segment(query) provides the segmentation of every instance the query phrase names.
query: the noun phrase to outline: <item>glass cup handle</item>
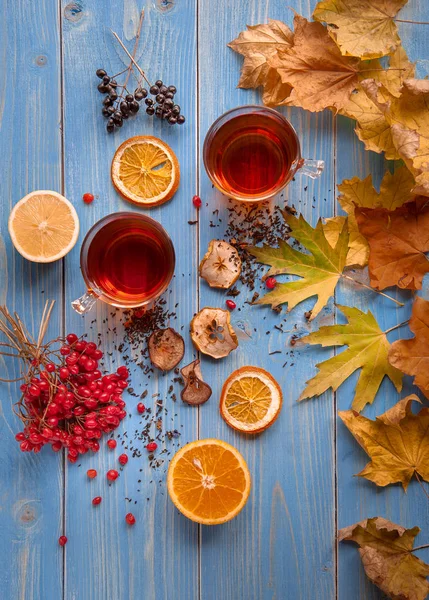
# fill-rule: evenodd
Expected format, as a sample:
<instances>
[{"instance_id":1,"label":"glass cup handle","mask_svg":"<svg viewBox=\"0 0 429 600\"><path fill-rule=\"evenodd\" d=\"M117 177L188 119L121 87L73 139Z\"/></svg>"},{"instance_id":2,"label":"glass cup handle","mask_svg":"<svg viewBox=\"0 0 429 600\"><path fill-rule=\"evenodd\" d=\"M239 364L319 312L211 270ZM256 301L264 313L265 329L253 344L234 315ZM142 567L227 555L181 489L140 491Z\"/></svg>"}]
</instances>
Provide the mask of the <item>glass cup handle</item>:
<instances>
[{"instance_id":1,"label":"glass cup handle","mask_svg":"<svg viewBox=\"0 0 429 600\"><path fill-rule=\"evenodd\" d=\"M325 162L322 160L305 159L301 159L298 166L298 170L303 174L313 179L318 178L324 170Z\"/></svg>"},{"instance_id":2,"label":"glass cup handle","mask_svg":"<svg viewBox=\"0 0 429 600\"><path fill-rule=\"evenodd\" d=\"M73 308L77 313L82 314L86 313L93 307L97 300L97 294L89 290L79 298L75 300L71 303Z\"/></svg>"}]
</instances>

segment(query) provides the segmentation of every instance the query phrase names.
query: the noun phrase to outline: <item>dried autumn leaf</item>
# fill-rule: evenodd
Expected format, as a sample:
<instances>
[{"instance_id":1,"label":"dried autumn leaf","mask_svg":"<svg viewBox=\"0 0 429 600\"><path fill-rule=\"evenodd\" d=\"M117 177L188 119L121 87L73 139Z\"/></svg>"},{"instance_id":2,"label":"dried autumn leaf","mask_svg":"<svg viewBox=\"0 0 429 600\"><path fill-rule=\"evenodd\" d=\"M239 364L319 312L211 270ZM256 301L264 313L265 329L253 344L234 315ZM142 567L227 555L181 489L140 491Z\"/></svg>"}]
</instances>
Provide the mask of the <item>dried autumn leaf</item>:
<instances>
[{"instance_id":1,"label":"dried autumn leaf","mask_svg":"<svg viewBox=\"0 0 429 600\"><path fill-rule=\"evenodd\" d=\"M322 0L317 4L312 17L317 21L328 23L328 32L338 45L343 55L370 59L380 57L392 53L399 44L400 40L394 18L400 9L406 4L408 0Z\"/></svg>"},{"instance_id":2,"label":"dried autumn leaf","mask_svg":"<svg viewBox=\"0 0 429 600\"><path fill-rule=\"evenodd\" d=\"M316 228L312 228L301 215L297 218L290 214L283 212L284 219L291 229L290 236L296 239L310 254L300 252L283 240L279 240L279 248L273 248L267 245L260 247L252 247L248 249L251 254L256 257L257 261L271 267L265 277L281 274L298 275L301 279L285 283L278 283L273 291L266 294L255 303L260 304L270 304L274 308L287 302L289 311L306 298L317 296L317 301L313 308L310 319L314 319L333 294L337 283L340 278L345 265L348 245L348 236L346 224L341 232L333 249L324 235L322 221L318 222Z\"/></svg>"},{"instance_id":3,"label":"dried autumn leaf","mask_svg":"<svg viewBox=\"0 0 429 600\"><path fill-rule=\"evenodd\" d=\"M341 114L357 121L355 132L358 137L365 145L365 149L379 153L384 152L387 159L392 160L400 158L393 141L390 126L385 117L383 112L377 107L362 88L359 84L356 90L352 93L348 101L339 112Z\"/></svg>"},{"instance_id":4,"label":"dried autumn leaf","mask_svg":"<svg viewBox=\"0 0 429 600\"><path fill-rule=\"evenodd\" d=\"M184 341L181 335L171 328L165 329L158 329L153 332L149 338L148 343L149 357L153 365L164 371L168 371L174 368L183 359L185 348Z\"/></svg>"},{"instance_id":5,"label":"dried autumn leaf","mask_svg":"<svg viewBox=\"0 0 429 600\"><path fill-rule=\"evenodd\" d=\"M354 214L356 206L371 208L383 207L389 210L393 210L414 199L416 195L410 191L414 184L414 178L405 166L401 166L392 174L387 170L380 185L380 189L378 193L372 184L372 176L368 175L364 180L357 177L344 181L337 186L340 193L338 201L342 208L348 215L347 219L349 234L349 251L347 257L347 266L355 266L362 267L367 264L369 255L369 247L365 238L359 231ZM325 234L331 246L335 245L339 236L339 231L344 221L344 217L334 217L326 220L324 227Z\"/></svg>"},{"instance_id":6,"label":"dried autumn leaf","mask_svg":"<svg viewBox=\"0 0 429 600\"><path fill-rule=\"evenodd\" d=\"M298 106L313 112L317 112L329 107L339 110L345 105L358 82L358 75L361 64L361 60L343 56L335 43L330 37L327 30L322 24L308 21L299 15L294 16L294 43L292 47L279 50L277 54L269 58L268 62L271 67L277 70L283 83L293 87L290 97L285 103L289 105Z\"/></svg>"},{"instance_id":7,"label":"dried autumn leaf","mask_svg":"<svg viewBox=\"0 0 429 600\"><path fill-rule=\"evenodd\" d=\"M370 248L369 261L369 271L372 287L382 290L387 287L395 285L404 289L421 289L423 277L429 270L429 262L425 254L429 249L429 199L424 197L417 198L392 211L382 208L371 209L356 207L355 216L360 232L367 240Z\"/></svg>"},{"instance_id":8,"label":"dried autumn leaf","mask_svg":"<svg viewBox=\"0 0 429 600\"><path fill-rule=\"evenodd\" d=\"M203 381L200 365L200 360L197 359L184 367L180 371L185 383L185 386L181 392L181 400L191 405L200 405L208 401L212 394L211 387Z\"/></svg>"},{"instance_id":9,"label":"dried autumn leaf","mask_svg":"<svg viewBox=\"0 0 429 600\"><path fill-rule=\"evenodd\" d=\"M280 21L270 19L268 24L260 24L253 26L247 26L247 31L241 32L237 38L227 45L235 51L244 56L244 60L238 87L245 88L256 88L264 85L264 104L279 105L290 94L291 87L282 83L276 71L268 65L268 59L276 55L278 50L289 48L293 43L293 33L288 26Z\"/></svg>"},{"instance_id":10,"label":"dried autumn leaf","mask_svg":"<svg viewBox=\"0 0 429 600\"><path fill-rule=\"evenodd\" d=\"M225 357L232 351L238 347L238 341L237 336L230 323L230 314L228 311L218 308L205 307L195 315L190 324L191 334L191 338L197 349L204 353L217 359Z\"/></svg>"},{"instance_id":11,"label":"dried autumn leaf","mask_svg":"<svg viewBox=\"0 0 429 600\"><path fill-rule=\"evenodd\" d=\"M355 541L359 546L359 551L366 574L371 581L393 600L424 600L429 592L429 584L426 578L429 574L429 566L421 560L412 554L415 538L421 530L417 527L406 529L380 517L375 517L339 530L339 541Z\"/></svg>"},{"instance_id":12,"label":"dried autumn leaf","mask_svg":"<svg viewBox=\"0 0 429 600\"><path fill-rule=\"evenodd\" d=\"M416 185L413 190L416 194L429 195L429 80L407 79L403 84L400 96L396 97L387 90L382 84L372 80L365 80L360 83L368 95L382 112L391 127L392 139L398 152L416 178Z\"/></svg>"},{"instance_id":13,"label":"dried autumn leaf","mask_svg":"<svg viewBox=\"0 0 429 600\"><path fill-rule=\"evenodd\" d=\"M384 151L386 159L393 160L401 158L394 144L390 124L386 119L384 112L373 101L359 83L345 105L339 112L343 115L356 120L357 124L355 132L358 137L364 144L366 149L379 153ZM376 81L383 84L393 96L399 97L401 88L405 79L414 77L415 65L409 61L403 47L399 46L393 55L389 57L389 68L384 70L378 60L371 61L362 69L359 75L362 79L372 78Z\"/></svg>"},{"instance_id":14,"label":"dried autumn leaf","mask_svg":"<svg viewBox=\"0 0 429 600\"><path fill-rule=\"evenodd\" d=\"M420 297L416 297L413 305L412 314L409 323L410 330L416 335L411 339L400 340L393 342L389 354L389 362L396 368L409 375L414 376L414 383L429 399L429 302Z\"/></svg>"},{"instance_id":15,"label":"dried autumn leaf","mask_svg":"<svg viewBox=\"0 0 429 600\"><path fill-rule=\"evenodd\" d=\"M413 401L421 402L416 395L410 395L398 403L384 414L377 416L375 421L366 418L351 410L339 412L339 416L355 438L369 456L371 460L358 475L367 479L379 486L385 486L395 483L401 483L405 491L415 473L426 481L429 481L429 437L427 433L429 429L429 409L425 407L417 414L411 413L411 405Z\"/></svg>"},{"instance_id":16,"label":"dried autumn leaf","mask_svg":"<svg viewBox=\"0 0 429 600\"><path fill-rule=\"evenodd\" d=\"M237 280L241 272L241 260L236 249L224 240L212 240L209 244L208 250L202 260L199 266L199 273L202 278L206 280L211 287L226 289L232 286Z\"/></svg>"},{"instance_id":17,"label":"dried autumn leaf","mask_svg":"<svg viewBox=\"0 0 429 600\"><path fill-rule=\"evenodd\" d=\"M365 313L356 308L345 306L337 306L347 318L347 324L321 327L319 330L301 338L299 343L319 344L324 347L348 345L347 349L323 362L316 365L319 370L316 376L309 380L298 401L320 395L330 388L334 391L353 373L358 369L362 369L358 380L352 405L353 409L359 412L369 403L373 402L377 392L385 376L390 379L399 392L402 387L402 373L388 363L388 353L390 346L385 333L381 329L370 311Z\"/></svg>"}]
</instances>

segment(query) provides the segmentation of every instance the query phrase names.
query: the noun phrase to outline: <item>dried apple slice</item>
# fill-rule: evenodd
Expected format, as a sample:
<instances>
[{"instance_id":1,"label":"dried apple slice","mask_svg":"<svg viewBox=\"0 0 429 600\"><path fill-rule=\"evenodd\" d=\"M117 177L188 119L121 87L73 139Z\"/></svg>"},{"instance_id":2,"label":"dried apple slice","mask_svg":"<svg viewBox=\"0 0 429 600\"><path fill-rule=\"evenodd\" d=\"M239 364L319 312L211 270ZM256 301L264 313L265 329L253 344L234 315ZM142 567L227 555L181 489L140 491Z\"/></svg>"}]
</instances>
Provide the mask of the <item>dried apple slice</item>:
<instances>
[{"instance_id":1,"label":"dried apple slice","mask_svg":"<svg viewBox=\"0 0 429 600\"><path fill-rule=\"evenodd\" d=\"M212 240L209 244L208 250L202 260L199 266L199 273L202 278L206 280L210 287L226 289L230 287L236 282L240 275L241 271L241 260L237 251L233 246L223 240Z\"/></svg>"},{"instance_id":2,"label":"dried apple slice","mask_svg":"<svg viewBox=\"0 0 429 600\"><path fill-rule=\"evenodd\" d=\"M181 335L171 328L165 329L158 329L153 332L149 338L148 343L149 357L153 365L164 371L168 371L176 367L183 357L185 348L184 341Z\"/></svg>"},{"instance_id":3,"label":"dried apple slice","mask_svg":"<svg viewBox=\"0 0 429 600\"><path fill-rule=\"evenodd\" d=\"M200 365L200 360L197 359L181 369L181 374L185 382L185 386L181 393L181 400L191 405L199 405L204 403L211 397L212 393L211 387L203 381Z\"/></svg>"},{"instance_id":4,"label":"dried apple slice","mask_svg":"<svg viewBox=\"0 0 429 600\"><path fill-rule=\"evenodd\" d=\"M216 359L226 357L230 352L238 347L238 340L235 332L230 323L230 312L219 308L205 307L198 313L194 317L191 322L191 337L194 344L201 352L210 356Z\"/></svg>"}]
</instances>

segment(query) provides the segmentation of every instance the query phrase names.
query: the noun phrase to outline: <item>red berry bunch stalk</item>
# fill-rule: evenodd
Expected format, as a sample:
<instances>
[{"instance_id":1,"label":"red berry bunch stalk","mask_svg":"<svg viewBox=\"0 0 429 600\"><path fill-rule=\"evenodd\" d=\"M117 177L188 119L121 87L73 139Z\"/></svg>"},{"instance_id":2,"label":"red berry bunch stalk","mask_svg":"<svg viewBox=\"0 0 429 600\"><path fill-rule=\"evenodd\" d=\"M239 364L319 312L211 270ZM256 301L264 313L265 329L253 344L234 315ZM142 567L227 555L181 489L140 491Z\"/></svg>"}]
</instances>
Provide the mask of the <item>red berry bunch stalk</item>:
<instances>
[{"instance_id":1,"label":"red berry bunch stalk","mask_svg":"<svg viewBox=\"0 0 429 600\"><path fill-rule=\"evenodd\" d=\"M37 341L30 336L17 315L11 316L6 307L0 307L4 320L0 322L0 330L9 341L0 345L8 349L4 353L21 359L25 363L23 382L20 388L22 395L16 406L16 413L24 424L23 431L15 436L22 451L39 452L45 444L50 444L54 452L66 447L68 460L72 463L76 462L79 455L91 451L99 451L99 440L104 433L111 433L126 415L122 392L128 385L129 372L125 366L119 367L114 374L102 375L98 364L103 355L94 342L87 342L72 333L65 338L59 338L47 343L42 343L54 302L46 304Z\"/></svg>"}]
</instances>

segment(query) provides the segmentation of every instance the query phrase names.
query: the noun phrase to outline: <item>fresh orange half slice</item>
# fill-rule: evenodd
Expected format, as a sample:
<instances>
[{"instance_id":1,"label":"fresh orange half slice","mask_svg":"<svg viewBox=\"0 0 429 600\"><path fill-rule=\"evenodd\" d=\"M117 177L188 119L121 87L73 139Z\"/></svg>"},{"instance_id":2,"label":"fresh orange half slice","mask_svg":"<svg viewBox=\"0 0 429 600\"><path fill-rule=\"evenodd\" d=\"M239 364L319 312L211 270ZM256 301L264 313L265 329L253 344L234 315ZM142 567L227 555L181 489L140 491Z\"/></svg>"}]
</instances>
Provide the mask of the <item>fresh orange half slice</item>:
<instances>
[{"instance_id":1,"label":"fresh orange half slice","mask_svg":"<svg viewBox=\"0 0 429 600\"><path fill-rule=\"evenodd\" d=\"M220 412L225 421L233 428L245 433L259 433L271 425L279 415L282 404L282 392L279 385L269 372L255 366L244 366L233 372L224 383L220 401Z\"/></svg>"},{"instance_id":2,"label":"fresh orange half slice","mask_svg":"<svg viewBox=\"0 0 429 600\"><path fill-rule=\"evenodd\" d=\"M149 207L162 204L170 199L177 190L180 179L180 170L178 160L172 149L164 141L152 136L136 136L125 141L117 150L113 158L111 169L111 179L117 191L127 200L143 207Z\"/></svg>"},{"instance_id":3,"label":"fresh orange half slice","mask_svg":"<svg viewBox=\"0 0 429 600\"><path fill-rule=\"evenodd\" d=\"M171 499L180 512L193 521L207 525L214 525L224 523L235 517L242 509L246 503L249 495L251 484L250 474L246 462L237 449L225 442L215 439L203 439L188 444L178 451L171 461L168 472L167 483L168 491Z\"/></svg>"},{"instance_id":4,"label":"fresh orange half slice","mask_svg":"<svg viewBox=\"0 0 429 600\"><path fill-rule=\"evenodd\" d=\"M72 249L77 240L79 232L79 220L75 208L65 197L55 191L42 190L32 192L23 198L14 206L9 218L8 226L12 241L17 251L25 258L33 262L48 263L62 258Z\"/></svg>"}]
</instances>

